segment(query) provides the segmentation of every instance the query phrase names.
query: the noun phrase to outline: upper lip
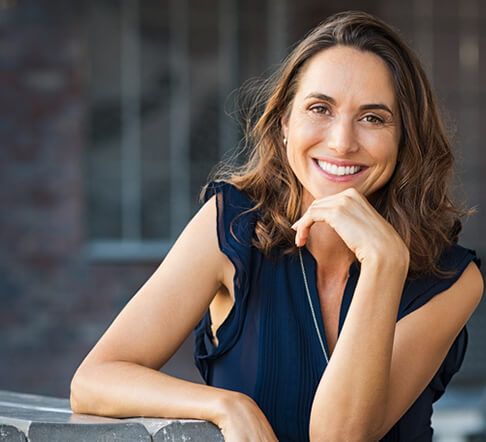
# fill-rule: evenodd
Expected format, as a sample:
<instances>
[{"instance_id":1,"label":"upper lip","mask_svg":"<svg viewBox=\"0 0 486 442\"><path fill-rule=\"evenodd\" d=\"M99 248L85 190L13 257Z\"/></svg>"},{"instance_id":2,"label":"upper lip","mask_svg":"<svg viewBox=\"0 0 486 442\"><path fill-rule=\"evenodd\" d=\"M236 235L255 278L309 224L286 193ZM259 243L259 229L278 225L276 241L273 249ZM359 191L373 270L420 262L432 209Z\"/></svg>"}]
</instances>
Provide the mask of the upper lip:
<instances>
[{"instance_id":1,"label":"upper lip","mask_svg":"<svg viewBox=\"0 0 486 442\"><path fill-rule=\"evenodd\" d=\"M315 160L325 162L341 167L351 166L368 167L364 164L346 160L341 160L332 158L318 157L314 157Z\"/></svg>"}]
</instances>

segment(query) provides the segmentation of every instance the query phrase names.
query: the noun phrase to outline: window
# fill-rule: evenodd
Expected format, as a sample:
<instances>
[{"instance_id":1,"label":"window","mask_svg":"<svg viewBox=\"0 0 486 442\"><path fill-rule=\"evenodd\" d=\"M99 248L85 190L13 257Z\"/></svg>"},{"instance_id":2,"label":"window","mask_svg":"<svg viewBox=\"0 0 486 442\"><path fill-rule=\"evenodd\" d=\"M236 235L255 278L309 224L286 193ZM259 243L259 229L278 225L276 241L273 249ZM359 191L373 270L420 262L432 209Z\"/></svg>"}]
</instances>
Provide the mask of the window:
<instances>
[{"instance_id":1,"label":"window","mask_svg":"<svg viewBox=\"0 0 486 442\"><path fill-rule=\"evenodd\" d=\"M235 0L104 0L92 3L88 29L90 54L89 75L89 121L90 141L86 158L87 184L89 255L95 259L161 259L199 205L198 195L212 168L225 153L235 148L241 135L236 124L227 114L234 110L233 92L249 76L260 75L270 62L276 63L284 51L285 1L269 0L265 3L248 1L242 6Z\"/></svg>"}]
</instances>

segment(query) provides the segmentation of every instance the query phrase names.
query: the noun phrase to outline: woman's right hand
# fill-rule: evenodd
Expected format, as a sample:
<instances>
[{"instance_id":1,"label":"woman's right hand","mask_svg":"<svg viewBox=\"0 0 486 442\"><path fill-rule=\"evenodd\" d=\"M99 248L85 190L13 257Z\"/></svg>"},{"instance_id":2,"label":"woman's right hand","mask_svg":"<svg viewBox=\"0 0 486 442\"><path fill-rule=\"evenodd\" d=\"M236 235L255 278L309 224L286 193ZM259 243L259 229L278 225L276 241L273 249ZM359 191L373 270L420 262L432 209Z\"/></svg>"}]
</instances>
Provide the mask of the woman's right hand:
<instances>
[{"instance_id":1,"label":"woman's right hand","mask_svg":"<svg viewBox=\"0 0 486 442\"><path fill-rule=\"evenodd\" d=\"M272 428L267 419L256 403L248 396L237 392L230 391L221 398L218 414L214 420L215 424L219 427L224 437L225 442L273 442L278 441Z\"/></svg>"}]
</instances>

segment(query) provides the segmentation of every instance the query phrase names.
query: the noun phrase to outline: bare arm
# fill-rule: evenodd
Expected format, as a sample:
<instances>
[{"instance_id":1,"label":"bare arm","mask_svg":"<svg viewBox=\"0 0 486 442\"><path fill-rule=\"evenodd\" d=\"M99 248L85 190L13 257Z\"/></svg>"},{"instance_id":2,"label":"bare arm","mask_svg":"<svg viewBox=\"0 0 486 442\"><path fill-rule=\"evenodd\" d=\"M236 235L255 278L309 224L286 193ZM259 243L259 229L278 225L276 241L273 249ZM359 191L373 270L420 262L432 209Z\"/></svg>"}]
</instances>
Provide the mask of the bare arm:
<instances>
[{"instance_id":1,"label":"bare arm","mask_svg":"<svg viewBox=\"0 0 486 442\"><path fill-rule=\"evenodd\" d=\"M396 324L397 311L408 267L408 251L396 233L355 190L350 190L314 204L299 222L296 241L302 244L313 222L325 221L334 228L361 262L361 274L342 330L331 358L316 392L311 413L310 430L311 441L374 441L382 438L412 404L430 381L442 362L454 340L478 304L482 291L482 279L476 266L471 264L454 286Z\"/></svg>"},{"instance_id":2,"label":"bare arm","mask_svg":"<svg viewBox=\"0 0 486 442\"><path fill-rule=\"evenodd\" d=\"M212 421L222 428L225 437L241 430L235 427L235 420L231 416L239 416L245 431L264 434L261 440L272 440L273 433L263 414L251 399L238 393L189 382L169 376L158 371L176 351L204 314L217 291L223 284L232 294L234 269L227 257L219 250L216 227L216 204L213 196L188 225L160 266L121 312L77 370L71 385L71 404L74 412L122 417L137 416L196 418Z\"/></svg>"},{"instance_id":3,"label":"bare arm","mask_svg":"<svg viewBox=\"0 0 486 442\"><path fill-rule=\"evenodd\" d=\"M345 322L331 358L319 385L314 400L311 415L311 440L348 441L370 441L381 423L383 413L386 409L387 394L389 386L391 356L393 347L396 317L404 278L400 274L394 277L389 273L398 270L386 266L375 272L378 267L370 264L370 268L361 265L361 274ZM334 422L330 427L327 422Z\"/></svg>"},{"instance_id":4,"label":"bare arm","mask_svg":"<svg viewBox=\"0 0 486 442\"><path fill-rule=\"evenodd\" d=\"M314 440L376 441L381 439L403 415L423 391L439 368L454 340L478 304L482 291L481 275L475 264L471 263L453 287L435 297L422 307L400 320L396 326L390 323L394 313L385 311L396 304L392 301L388 305L377 298L394 295L392 286L386 292L378 277L367 278L366 283L357 288L344 326L329 364L322 378L314 399L311 420ZM335 422L340 428L336 428L328 422ZM383 267L383 272L389 276L387 270Z\"/></svg>"},{"instance_id":5,"label":"bare arm","mask_svg":"<svg viewBox=\"0 0 486 442\"><path fill-rule=\"evenodd\" d=\"M377 433L377 439L382 438L403 415L423 391L430 382L442 363L455 339L474 311L481 299L483 288L482 276L478 268L474 263L470 263L456 283L447 290L435 296L423 306L401 319L396 326L390 371L390 378L385 410L381 427Z\"/></svg>"}]
</instances>

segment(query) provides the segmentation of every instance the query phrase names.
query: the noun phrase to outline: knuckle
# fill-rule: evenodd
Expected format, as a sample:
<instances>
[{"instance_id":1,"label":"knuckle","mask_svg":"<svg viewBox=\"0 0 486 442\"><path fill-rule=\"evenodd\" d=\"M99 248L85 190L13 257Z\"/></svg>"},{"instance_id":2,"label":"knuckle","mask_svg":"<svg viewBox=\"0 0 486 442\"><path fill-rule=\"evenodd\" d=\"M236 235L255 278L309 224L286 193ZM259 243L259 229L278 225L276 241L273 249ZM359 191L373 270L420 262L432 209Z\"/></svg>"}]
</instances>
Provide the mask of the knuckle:
<instances>
[{"instance_id":1,"label":"knuckle","mask_svg":"<svg viewBox=\"0 0 486 442\"><path fill-rule=\"evenodd\" d=\"M346 189L344 192L347 197L355 198L356 197L359 195L358 191L354 188L353 187Z\"/></svg>"},{"instance_id":2,"label":"knuckle","mask_svg":"<svg viewBox=\"0 0 486 442\"><path fill-rule=\"evenodd\" d=\"M341 204L339 204L331 208L329 212L330 218L333 218L337 216L341 213L342 209L345 206Z\"/></svg>"},{"instance_id":3,"label":"knuckle","mask_svg":"<svg viewBox=\"0 0 486 442\"><path fill-rule=\"evenodd\" d=\"M335 209L342 209L348 205L350 198L349 200L349 196L344 195L343 198L341 198L337 200L335 205L334 206Z\"/></svg>"}]
</instances>

